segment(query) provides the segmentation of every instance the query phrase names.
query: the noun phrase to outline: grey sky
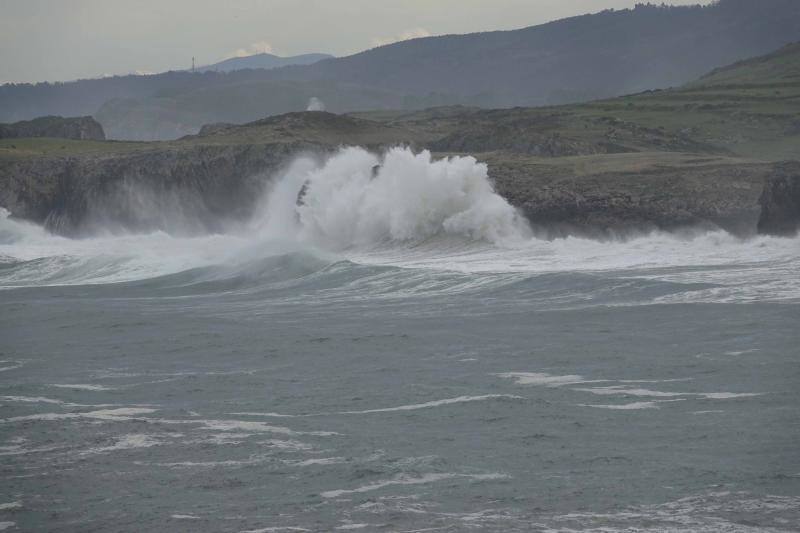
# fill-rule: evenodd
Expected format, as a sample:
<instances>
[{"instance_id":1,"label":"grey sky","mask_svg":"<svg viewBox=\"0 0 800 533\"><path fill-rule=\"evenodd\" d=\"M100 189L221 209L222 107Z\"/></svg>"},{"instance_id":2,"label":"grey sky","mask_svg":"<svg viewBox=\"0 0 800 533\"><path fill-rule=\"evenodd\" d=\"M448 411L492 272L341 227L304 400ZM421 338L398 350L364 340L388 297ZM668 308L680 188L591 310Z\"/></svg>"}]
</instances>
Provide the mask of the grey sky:
<instances>
[{"instance_id":1,"label":"grey sky","mask_svg":"<svg viewBox=\"0 0 800 533\"><path fill-rule=\"evenodd\" d=\"M228 57L266 50L281 55L317 52L347 55L379 44L414 36L519 28L573 15L613 8L631 7L641 0L219 0L0 0L0 82L63 80L139 71L157 72L190 66L193 55L199 65L212 63ZM702 0L671 0L672 5L709 3Z\"/></svg>"}]
</instances>

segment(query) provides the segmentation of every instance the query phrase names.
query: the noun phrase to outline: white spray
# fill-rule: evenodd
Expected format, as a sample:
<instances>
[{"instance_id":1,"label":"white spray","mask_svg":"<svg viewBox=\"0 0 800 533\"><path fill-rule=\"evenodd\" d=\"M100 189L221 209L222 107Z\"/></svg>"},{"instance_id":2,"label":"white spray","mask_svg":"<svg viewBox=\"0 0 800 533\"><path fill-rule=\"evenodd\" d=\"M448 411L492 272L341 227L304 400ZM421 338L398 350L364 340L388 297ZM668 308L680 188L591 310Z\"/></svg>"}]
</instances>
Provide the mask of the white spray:
<instances>
[{"instance_id":1,"label":"white spray","mask_svg":"<svg viewBox=\"0 0 800 533\"><path fill-rule=\"evenodd\" d=\"M325 111L326 108L324 103L317 97L311 97L307 105L306 111Z\"/></svg>"},{"instance_id":2,"label":"white spray","mask_svg":"<svg viewBox=\"0 0 800 533\"><path fill-rule=\"evenodd\" d=\"M406 148L393 148L380 157L360 148L344 148L321 166L314 166L311 161L303 159L295 163L273 190L260 226L271 232L282 232L293 226L299 238L322 247L336 249L364 248L391 242L418 242L436 236L460 237L471 240L481 240L497 244L522 240L528 236L527 224L511 205L495 193L489 180L487 166L470 157L456 157L434 161L427 150L417 154ZM302 197L298 203L298 192L302 190Z\"/></svg>"}]
</instances>

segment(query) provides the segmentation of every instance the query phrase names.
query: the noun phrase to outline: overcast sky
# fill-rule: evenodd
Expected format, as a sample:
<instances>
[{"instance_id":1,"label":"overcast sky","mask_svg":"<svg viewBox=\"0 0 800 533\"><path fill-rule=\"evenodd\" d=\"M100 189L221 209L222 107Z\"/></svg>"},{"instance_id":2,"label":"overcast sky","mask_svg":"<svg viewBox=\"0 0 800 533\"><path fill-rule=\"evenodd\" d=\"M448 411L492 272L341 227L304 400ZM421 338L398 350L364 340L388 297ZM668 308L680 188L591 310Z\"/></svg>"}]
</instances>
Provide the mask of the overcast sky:
<instances>
[{"instance_id":1,"label":"overcast sky","mask_svg":"<svg viewBox=\"0 0 800 533\"><path fill-rule=\"evenodd\" d=\"M158 72L189 67L194 55L198 65L209 64L229 57L267 51L280 55L323 52L341 56L397 40L418 36L520 28L574 15L600 11L607 8L627 8L643 0L221 0L0 0L0 83L63 80L135 72ZM672 4L708 3L702 0L671 0Z\"/></svg>"}]
</instances>

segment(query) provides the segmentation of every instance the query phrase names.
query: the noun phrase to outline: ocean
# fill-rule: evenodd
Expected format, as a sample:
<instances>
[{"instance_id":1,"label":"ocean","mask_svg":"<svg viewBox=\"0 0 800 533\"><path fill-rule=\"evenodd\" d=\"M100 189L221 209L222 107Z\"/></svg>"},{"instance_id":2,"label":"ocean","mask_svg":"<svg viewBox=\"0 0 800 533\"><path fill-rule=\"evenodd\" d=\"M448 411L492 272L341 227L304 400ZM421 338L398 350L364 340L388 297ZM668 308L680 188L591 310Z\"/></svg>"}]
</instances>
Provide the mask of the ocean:
<instances>
[{"instance_id":1,"label":"ocean","mask_svg":"<svg viewBox=\"0 0 800 533\"><path fill-rule=\"evenodd\" d=\"M673 531L777 532L800 531L800 239L759 236L743 240L718 230L631 234L601 241L573 237L544 241L492 188L485 166L468 157L433 162L429 156L398 148L381 157L352 147L321 164L301 158L273 183L254 217L217 234L131 233L105 223L83 238L66 238L4 215L0 227L0 529L32 531L498 531Z\"/></svg>"}]
</instances>

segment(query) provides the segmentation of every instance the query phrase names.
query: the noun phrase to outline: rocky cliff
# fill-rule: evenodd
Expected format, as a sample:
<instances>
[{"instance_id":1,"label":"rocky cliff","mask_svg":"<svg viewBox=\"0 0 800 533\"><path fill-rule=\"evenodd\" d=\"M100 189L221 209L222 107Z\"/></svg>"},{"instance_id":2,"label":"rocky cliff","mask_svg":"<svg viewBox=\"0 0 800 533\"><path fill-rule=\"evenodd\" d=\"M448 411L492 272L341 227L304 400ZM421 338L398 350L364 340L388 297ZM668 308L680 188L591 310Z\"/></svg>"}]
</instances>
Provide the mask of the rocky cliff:
<instances>
[{"instance_id":1,"label":"rocky cliff","mask_svg":"<svg viewBox=\"0 0 800 533\"><path fill-rule=\"evenodd\" d=\"M84 156L31 158L0 166L0 205L8 209L12 216L42 224L55 233L78 237L100 226L103 230L164 231L187 234L222 230L226 223L247 218L268 181L265 177L274 173L295 154L324 149L313 144L299 142L262 145L209 146L143 151L126 154L88 154Z\"/></svg>"},{"instance_id":2,"label":"rocky cliff","mask_svg":"<svg viewBox=\"0 0 800 533\"><path fill-rule=\"evenodd\" d=\"M761 211L757 226L759 233L783 236L791 236L797 234L800 229L800 163L795 162L778 165L768 179L759 200Z\"/></svg>"},{"instance_id":3,"label":"rocky cliff","mask_svg":"<svg viewBox=\"0 0 800 533\"><path fill-rule=\"evenodd\" d=\"M464 153L487 163L495 188L528 218L538 233L544 236L585 235L599 238L657 229L670 230L697 227L719 227L744 236L762 232L787 233L796 209L794 167L754 158L752 154L792 152L800 138L783 132L795 108L784 99L764 113L764 98L736 92L721 99L718 88L652 93L569 108L481 110L456 106L409 113L388 111L346 116L322 112L289 113L243 125L214 124L203 129L201 134L169 142L136 143L30 139L0 140L0 204L14 216L38 222L61 234L80 235L97 227L189 233L217 231L250 215L271 180L300 153L323 155L345 145L359 145L377 152L390 146L403 145L432 151L437 158Z\"/></svg>"},{"instance_id":4,"label":"rocky cliff","mask_svg":"<svg viewBox=\"0 0 800 533\"><path fill-rule=\"evenodd\" d=\"M28 121L23 121L10 124L0 124L0 139L7 138L31 138L44 137L83 140L105 140L105 135L102 126L90 116L80 117L45 116Z\"/></svg>"},{"instance_id":5,"label":"rocky cliff","mask_svg":"<svg viewBox=\"0 0 800 533\"><path fill-rule=\"evenodd\" d=\"M192 144L121 154L90 154L68 157L42 157L22 159L0 166L0 202L13 216L44 224L53 232L68 235L81 235L94 229L163 230L175 233L193 233L224 230L225 225L248 219L271 180L299 154L323 155L337 149L337 144L315 141L293 140L263 144ZM556 237L572 234L600 237L657 229L670 230L700 226L719 227L741 235L754 235L760 211L759 200L766 177L775 172L772 164L748 162L721 157L699 158L690 154L660 154L644 153L546 158L496 152L476 155L489 165L489 174L497 191L523 212L541 236Z\"/></svg>"}]
</instances>

